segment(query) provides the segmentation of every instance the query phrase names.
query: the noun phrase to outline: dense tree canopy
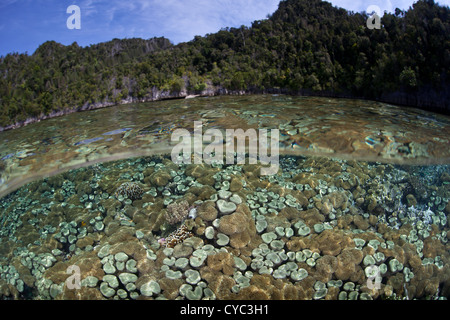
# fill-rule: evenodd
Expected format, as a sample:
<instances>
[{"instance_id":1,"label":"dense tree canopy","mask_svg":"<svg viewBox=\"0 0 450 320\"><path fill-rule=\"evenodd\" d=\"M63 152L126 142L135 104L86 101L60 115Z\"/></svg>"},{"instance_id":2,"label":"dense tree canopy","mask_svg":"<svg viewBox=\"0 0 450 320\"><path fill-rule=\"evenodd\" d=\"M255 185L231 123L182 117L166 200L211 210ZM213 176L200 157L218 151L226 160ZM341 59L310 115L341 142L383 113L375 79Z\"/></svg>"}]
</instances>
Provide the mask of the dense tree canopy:
<instances>
[{"instance_id":1,"label":"dense tree canopy","mask_svg":"<svg viewBox=\"0 0 450 320\"><path fill-rule=\"evenodd\" d=\"M51 40L43 44L31 55L12 53L0 58L0 127L9 124L56 111L102 102L118 102L124 98L146 99L155 88L176 93L184 89L198 93L208 87L254 92L278 90L289 93L331 94L398 101L424 107L437 107L449 110L450 52L450 25L449 8L437 5L433 0L420 0L407 11L396 9L394 13L386 13L381 20L381 29L366 28L367 14L350 12L319 0L285 0L280 2L278 10L267 19L253 22L251 27L229 28L173 46L166 38L114 40L87 47L79 47L76 42L66 47Z\"/></svg>"}]
</instances>

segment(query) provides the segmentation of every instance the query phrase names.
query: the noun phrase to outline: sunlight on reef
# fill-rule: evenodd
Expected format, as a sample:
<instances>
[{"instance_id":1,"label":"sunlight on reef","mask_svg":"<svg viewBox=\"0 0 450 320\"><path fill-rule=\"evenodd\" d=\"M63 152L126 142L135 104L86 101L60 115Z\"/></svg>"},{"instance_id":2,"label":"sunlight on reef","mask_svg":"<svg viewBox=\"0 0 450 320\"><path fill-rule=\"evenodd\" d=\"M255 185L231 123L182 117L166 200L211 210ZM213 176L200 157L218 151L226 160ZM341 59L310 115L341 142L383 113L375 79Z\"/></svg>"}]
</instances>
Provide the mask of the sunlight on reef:
<instances>
[{"instance_id":1,"label":"sunlight on reef","mask_svg":"<svg viewBox=\"0 0 450 320\"><path fill-rule=\"evenodd\" d=\"M416 110L357 100L272 96L204 98L122 106L69 115L1 133L4 143L0 147L2 183L0 209L0 299L342 299L441 299L450 296L449 238L450 234L448 216L450 212L449 118ZM280 151L277 174L263 175L262 163L250 164L250 158L238 165L240 154L235 152L231 162L179 164L172 161L171 152L175 144L170 138L175 129L185 128L195 141L195 121L201 123L203 131L216 128L221 133L229 129L278 129Z\"/></svg>"},{"instance_id":2,"label":"sunlight on reef","mask_svg":"<svg viewBox=\"0 0 450 320\"><path fill-rule=\"evenodd\" d=\"M281 156L278 174L270 176L260 176L261 165L174 164L168 155L114 161L69 171L41 180L29 183L2 199L0 225L0 292L1 298L46 299L162 299L325 299L430 298L449 297L449 246L450 181L449 166L408 166L340 160L318 157ZM80 287L74 289L67 269L74 265L79 267Z\"/></svg>"}]
</instances>

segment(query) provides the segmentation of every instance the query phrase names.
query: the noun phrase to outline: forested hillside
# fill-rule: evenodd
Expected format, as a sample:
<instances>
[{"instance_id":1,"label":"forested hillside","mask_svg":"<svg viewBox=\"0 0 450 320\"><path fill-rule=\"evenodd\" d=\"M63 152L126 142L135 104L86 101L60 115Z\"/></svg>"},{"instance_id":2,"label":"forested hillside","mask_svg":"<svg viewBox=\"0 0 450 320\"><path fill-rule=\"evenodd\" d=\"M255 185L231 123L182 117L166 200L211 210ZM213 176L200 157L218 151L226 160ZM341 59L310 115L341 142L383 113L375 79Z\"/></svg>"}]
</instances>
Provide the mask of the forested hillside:
<instances>
[{"instance_id":1,"label":"forested hillside","mask_svg":"<svg viewBox=\"0 0 450 320\"><path fill-rule=\"evenodd\" d=\"M42 44L32 55L10 54L0 58L0 127L53 112L98 103L119 103L122 99L153 100L155 90L169 92L168 96L201 92L207 89L211 92L238 91L254 92L277 91L295 94L310 94L361 97L411 105L450 112L450 9L439 5L430 0L420 0L408 11L396 10L383 16L380 30L366 28L367 14L350 12L319 0L286 0L280 2L278 10L267 19L253 22L252 27L229 28L174 46L165 38L115 40L87 47L80 47L75 43L67 47L52 41Z\"/></svg>"}]
</instances>

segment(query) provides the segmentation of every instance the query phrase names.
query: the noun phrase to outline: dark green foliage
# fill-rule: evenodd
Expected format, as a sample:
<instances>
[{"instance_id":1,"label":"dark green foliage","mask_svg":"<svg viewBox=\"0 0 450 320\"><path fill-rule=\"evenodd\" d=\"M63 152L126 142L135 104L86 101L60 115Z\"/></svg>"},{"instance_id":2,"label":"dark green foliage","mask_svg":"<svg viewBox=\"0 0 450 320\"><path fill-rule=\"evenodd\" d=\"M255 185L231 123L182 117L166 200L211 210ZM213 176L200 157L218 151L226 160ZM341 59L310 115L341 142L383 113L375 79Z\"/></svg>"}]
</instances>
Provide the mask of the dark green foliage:
<instances>
[{"instance_id":1,"label":"dark green foliage","mask_svg":"<svg viewBox=\"0 0 450 320\"><path fill-rule=\"evenodd\" d=\"M153 88L177 93L185 89L197 94L211 84L231 90L245 90L255 92L277 89L293 93L300 92L338 94L377 99L403 92L414 98L410 103L426 106L423 98L430 92L443 101L427 104L431 107L444 104L448 111L450 68L450 8L441 6L430 0L420 0L407 11L396 9L394 14L385 14L381 20L382 28L369 30L366 26L368 16L364 13L353 13L319 0L283 0L278 9L269 19L253 22L252 27L229 28L174 46L165 38L114 40L84 48L79 47L76 43L66 46L50 41L41 45L33 55L12 53L0 58L0 126L68 108L80 108L88 104L102 102L117 102L128 97L143 99L151 93Z\"/></svg>"}]
</instances>

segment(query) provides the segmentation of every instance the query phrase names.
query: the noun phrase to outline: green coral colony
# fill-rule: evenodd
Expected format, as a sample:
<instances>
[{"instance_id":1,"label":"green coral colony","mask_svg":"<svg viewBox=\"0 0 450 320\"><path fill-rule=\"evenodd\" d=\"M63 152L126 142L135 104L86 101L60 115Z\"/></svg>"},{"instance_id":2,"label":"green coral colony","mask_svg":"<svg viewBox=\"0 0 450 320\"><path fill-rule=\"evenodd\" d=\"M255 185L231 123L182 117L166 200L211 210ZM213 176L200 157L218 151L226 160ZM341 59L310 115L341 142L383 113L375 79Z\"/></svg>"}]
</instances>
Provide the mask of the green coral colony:
<instances>
[{"instance_id":1,"label":"green coral colony","mask_svg":"<svg viewBox=\"0 0 450 320\"><path fill-rule=\"evenodd\" d=\"M281 156L279 173L272 176L260 176L260 165L237 165L205 164L175 165L168 156L156 156L110 162L70 171L28 184L2 199L0 222L0 298L7 299L332 299L338 300L405 299L446 299L450 294L449 240L450 178L448 166L410 167L322 158ZM74 288L72 272L68 272L73 265L79 268L80 284Z\"/></svg>"}]
</instances>

